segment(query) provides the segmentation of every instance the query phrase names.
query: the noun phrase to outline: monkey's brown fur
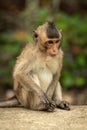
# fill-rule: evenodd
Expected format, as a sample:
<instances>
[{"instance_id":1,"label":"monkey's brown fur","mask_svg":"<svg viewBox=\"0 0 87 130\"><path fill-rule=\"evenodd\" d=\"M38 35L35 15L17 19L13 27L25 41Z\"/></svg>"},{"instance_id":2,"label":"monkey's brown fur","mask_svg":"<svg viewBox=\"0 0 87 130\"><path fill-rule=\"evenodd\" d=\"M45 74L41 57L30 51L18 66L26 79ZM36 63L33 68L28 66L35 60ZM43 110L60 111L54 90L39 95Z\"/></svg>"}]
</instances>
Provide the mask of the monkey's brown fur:
<instances>
[{"instance_id":1,"label":"monkey's brown fur","mask_svg":"<svg viewBox=\"0 0 87 130\"><path fill-rule=\"evenodd\" d=\"M34 32L34 43L32 44L28 44L24 49L20 55L17 59L16 64L14 68L13 76L14 82L14 89L18 102L23 106L30 109L37 110L42 110L53 111L55 107L61 107L59 108L70 110L69 105L66 101L62 101L62 93L61 86L59 82L60 75L62 67L63 53L63 52L60 47L62 38L61 31L56 29L55 25L52 23L46 22L46 23L38 27ZM55 35L58 37L54 37L50 38L48 37L52 36ZM47 32L48 28L50 31L51 35L47 34L49 33L49 31Z\"/></svg>"}]
</instances>

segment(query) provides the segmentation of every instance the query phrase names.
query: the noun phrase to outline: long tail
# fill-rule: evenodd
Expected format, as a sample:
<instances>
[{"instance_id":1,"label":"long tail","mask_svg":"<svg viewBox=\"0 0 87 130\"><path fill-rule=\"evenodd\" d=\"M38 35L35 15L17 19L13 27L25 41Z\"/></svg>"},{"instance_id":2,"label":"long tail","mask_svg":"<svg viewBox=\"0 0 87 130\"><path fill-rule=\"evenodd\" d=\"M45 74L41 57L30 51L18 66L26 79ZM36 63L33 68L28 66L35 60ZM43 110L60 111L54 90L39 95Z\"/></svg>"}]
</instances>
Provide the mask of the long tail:
<instances>
[{"instance_id":1,"label":"long tail","mask_svg":"<svg viewBox=\"0 0 87 130\"><path fill-rule=\"evenodd\" d=\"M0 102L0 108L11 107L15 107L20 106L20 104L16 97L12 97L11 99L5 100Z\"/></svg>"}]
</instances>

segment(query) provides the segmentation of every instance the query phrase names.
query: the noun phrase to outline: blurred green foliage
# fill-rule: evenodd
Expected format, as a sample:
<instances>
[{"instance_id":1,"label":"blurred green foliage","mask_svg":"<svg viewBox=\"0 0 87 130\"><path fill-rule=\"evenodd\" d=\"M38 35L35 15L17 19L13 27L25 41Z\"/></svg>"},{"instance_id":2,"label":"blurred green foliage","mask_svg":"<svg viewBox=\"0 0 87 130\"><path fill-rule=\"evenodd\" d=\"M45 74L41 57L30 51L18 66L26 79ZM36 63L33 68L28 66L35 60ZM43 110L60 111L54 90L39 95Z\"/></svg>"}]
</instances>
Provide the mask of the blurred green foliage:
<instances>
[{"instance_id":1,"label":"blurred green foliage","mask_svg":"<svg viewBox=\"0 0 87 130\"><path fill-rule=\"evenodd\" d=\"M63 42L62 46L65 53L64 62L64 67L62 73L61 81L63 85L66 89L73 86L78 87L84 87L86 85L87 81L87 59L87 35L86 37L87 31L87 18L82 16L76 15L71 16L71 17L65 14L61 14L61 13L57 16L58 26L60 28L62 28L63 32Z\"/></svg>"},{"instance_id":2,"label":"blurred green foliage","mask_svg":"<svg viewBox=\"0 0 87 130\"><path fill-rule=\"evenodd\" d=\"M65 55L64 56L64 63L61 78L62 85L63 85L65 89L67 89L73 86L78 87L84 87L87 82L87 59L87 36L87 17L84 17L77 14L77 15L68 16L68 15L64 13L58 12L59 13L55 15L55 23L59 29L62 29L63 39L62 47ZM32 35L27 35L25 39L17 37L19 36L15 36L11 33L7 32L6 33L2 33L0 36L0 83L4 85L9 84L7 85L12 86L12 73L13 67L15 63L16 58L20 53L25 44L29 41L32 41ZM40 9L40 10L37 17L36 27L44 23L44 22L52 17L49 12L45 9Z\"/></svg>"},{"instance_id":3,"label":"blurred green foliage","mask_svg":"<svg viewBox=\"0 0 87 130\"><path fill-rule=\"evenodd\" d=\"M5 32L5 33L0 34L0 85L5 86L5 85L10 86L12 86L12 77L13 67L15 63L16 58L20 53L23 47L25 42L26 42L26 39L21 39L20 37L16 36L13 34L9 32Z\"/></svg>"}]
</instances>

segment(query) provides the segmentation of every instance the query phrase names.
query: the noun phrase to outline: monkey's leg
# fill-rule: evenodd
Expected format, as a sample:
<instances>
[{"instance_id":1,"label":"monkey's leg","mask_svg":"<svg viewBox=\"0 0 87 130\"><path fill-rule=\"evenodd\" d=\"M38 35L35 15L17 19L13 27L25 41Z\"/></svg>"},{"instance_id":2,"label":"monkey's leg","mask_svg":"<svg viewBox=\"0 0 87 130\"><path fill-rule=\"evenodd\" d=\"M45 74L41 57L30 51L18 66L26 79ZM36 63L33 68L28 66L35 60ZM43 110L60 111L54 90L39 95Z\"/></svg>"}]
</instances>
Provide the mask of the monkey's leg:
<instances>
[{"instance_id":1,"label":"monkey's leg","mask_svg":"<svg viewBox=\"0 0 87 130\"><path fill-rule=\"evenodd\" d=\"M54 102L50 101L46 95L44 94L40 95L42 94L39 95L36 91L30 90L26 90L24 87L23 89L23 85L20 90L20 86L17 90L16 89L17 93L16 95L19 101L22 105L23 106L30 109L35 110L40 110L49 111L53 111L55 107L55 106Z\"/></svg>"},{"instance_id":2,"label":"monkey's leg","mask_svg":"<svg viewBox=\"0 0 87 130\"><path fill-rule=\"evenodd\" d=\"M19 75L19 77L17 74L17 78L16 81L18 81L19 86L16 91L17 99L18 97L19 102L21 102L21 104L28 108L35 110L40 110L53 111L55 107L55 105L53 101L49 100L47 96L46 95L38 85L33 81L32 80L29 76L27 77L28 76L23 76L23 77Z\"/></svg>"},{"instance_id":3,"label":"monkey's leg","mask_svg":"<svg viewBox=\"0 0 87 130\"><path fill-rule=\"evenodd\" d=\"M53 104L51 100L50 102L44 93L44 96L42 97L43 96L39 97L41 96L36 93L38 92L34 92L28 91L27 95L28 93L27 98L28 96L27 101L27 103L30 109L37 110L51 111L53 111L55 107L54 101ZM45 99L45 100L44 101L44 99Z\"/></svg>"},{"instance_id":4,"label":"monkey's leg","mask_svg":"<svg viewBox=\"0 0 87 130\"><path fill-rule=\"evenodd\" d=\"M53 100L56 102L56 106L59 108L67 110L70 110L70 106L68 102L67 101L63 101L62 98L62 91L60 83L58 81L58 83L53 96Z\"/></svg>"}]
</instances>

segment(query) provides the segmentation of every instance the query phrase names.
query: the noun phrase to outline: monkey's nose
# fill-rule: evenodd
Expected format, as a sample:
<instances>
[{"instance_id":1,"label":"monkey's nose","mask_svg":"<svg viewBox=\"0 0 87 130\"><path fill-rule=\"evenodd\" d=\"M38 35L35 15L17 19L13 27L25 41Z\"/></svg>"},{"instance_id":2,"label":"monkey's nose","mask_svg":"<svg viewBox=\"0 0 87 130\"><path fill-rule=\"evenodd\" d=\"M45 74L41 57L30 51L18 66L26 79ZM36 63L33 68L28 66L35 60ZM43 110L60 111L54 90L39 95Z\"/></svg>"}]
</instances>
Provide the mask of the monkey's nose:
<instances>
[{"instance_id":1,"label":"monkey's nose","mask_svg":"<svg viewBox=\"0 0 87 130\"><path fill-rule=\"evenodd\" d=\"M54 49L52 53L53 56L57 55L58 51Z\"/></svg>"}]
</instances>

